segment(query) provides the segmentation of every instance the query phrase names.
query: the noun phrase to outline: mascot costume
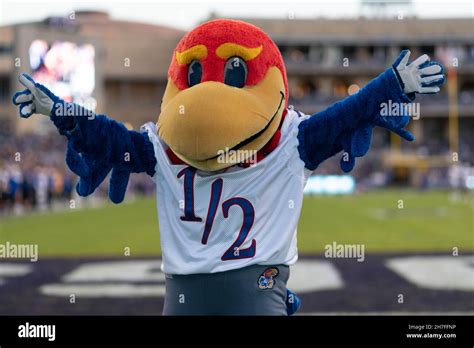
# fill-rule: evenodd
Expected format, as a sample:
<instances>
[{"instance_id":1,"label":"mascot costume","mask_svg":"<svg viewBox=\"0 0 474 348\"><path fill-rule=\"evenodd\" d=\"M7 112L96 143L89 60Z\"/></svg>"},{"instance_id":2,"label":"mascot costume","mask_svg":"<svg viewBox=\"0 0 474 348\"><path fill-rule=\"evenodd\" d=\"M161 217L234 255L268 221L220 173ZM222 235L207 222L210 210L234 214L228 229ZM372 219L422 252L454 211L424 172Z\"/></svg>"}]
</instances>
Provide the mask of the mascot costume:
<instances>
[{"instance_id":1,"label":"mascot costume","mask_svg":"<svg viewBox=\"0 0 474 348\"><path fill-rule=\"evenodd\" d=\"M130 173L146 172L155 181L163 257L162 270L166 275L165 315L285 315L294 313L300 305L298 297L286 288L290 266L297 261L296 229L303 199L303 189L308 178L321 162L344 150L340 164L343 171L348 172L354 167L356 157L364 156L369 149L373 127L383 127L412 142L413 136L405 129L410 115L381 116L382 103L411 103L417 93L437 93L445 79L442 66L424 55L409 64L410 51L403 51L393 65L355 94L312 116L288 108L287 78L283 59L275 43L260 29L242 21L219 19L202 24L184 36L175 49L169 69L169 77L157 123L146 123L138 133L103 115L96 115L81 106L61 100L45 87L23 73L18 80L27 88L13 96L21 117L28 117L35 113L47 115L68 141L66 161L70 169L80 177L76 189L80 196L90 196L110 172L109 197L115 204L123 201Z\"/></svg>"}]
</instances>

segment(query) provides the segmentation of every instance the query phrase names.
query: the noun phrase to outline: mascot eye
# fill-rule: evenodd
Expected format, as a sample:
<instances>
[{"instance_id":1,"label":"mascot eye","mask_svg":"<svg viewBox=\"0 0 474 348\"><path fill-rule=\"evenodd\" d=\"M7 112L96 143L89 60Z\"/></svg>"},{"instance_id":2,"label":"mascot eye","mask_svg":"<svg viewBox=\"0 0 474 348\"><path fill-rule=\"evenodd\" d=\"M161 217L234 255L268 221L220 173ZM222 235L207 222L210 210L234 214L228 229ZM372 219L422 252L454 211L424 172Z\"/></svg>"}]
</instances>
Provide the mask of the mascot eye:
<instances>
[{"instance_id":1,"label":"mascot eye","mask_svg":"<svg viewBox=\"0 0 474 348\"><path fill-rule=\"evenodd\" d=\"M189 64L188 71L188 86L191 87L201 82L202 74L202 67L199 61L195 60Z\"/></svg>"},{"instance_id":2,"label":"mascot eye","mask_svg":"<svg viewBox=\"0 0 474 348\"><path fill-rule=\"evenodd\" d=\"M242 88L244 86L247 78L248 71L247 66L245 62L242 58L238 57L232 57L227 60L224 69L224 83L230 86Z\"/></svg>"}]
</instances>

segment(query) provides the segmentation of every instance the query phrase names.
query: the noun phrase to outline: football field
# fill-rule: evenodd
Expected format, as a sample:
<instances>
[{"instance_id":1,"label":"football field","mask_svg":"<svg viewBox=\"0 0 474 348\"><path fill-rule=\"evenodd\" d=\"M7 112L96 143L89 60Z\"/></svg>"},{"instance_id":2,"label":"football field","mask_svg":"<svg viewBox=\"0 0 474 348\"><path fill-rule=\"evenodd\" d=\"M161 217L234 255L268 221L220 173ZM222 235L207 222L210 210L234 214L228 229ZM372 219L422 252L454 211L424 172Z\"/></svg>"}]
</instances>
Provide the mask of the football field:
<instances>
[{"instance_id":1,"label":"football field","mask_svg":"<svg viewBox=\"0 0 474 348\"><path fill-rule=\"evenodd\" d=\"M456 194L440 191L421 192L413 191L382 191L346 196L305 196L298 228L298 248L302 254L320 254L324 252L324 246L336 242L340 244L365 244L365 253L382 252L395 252L442 251L450 253L453 247L466 251L474 251L474 194ZM19 244L38 244L40 257L113 256L123 256L124 248L129 248L131 256L156 256L160 254L158 222L155 202L153 198L126 201L119 205L107 204L100 208L70 209L62 212L37 214L8 218L3 217L0 221L0 244L7 242Z\"/></svg>"},{"instance_id":2,"label":"football field","mask_svg":"<svg viewBox=\"0 0 474 348\"><path fill-rule=\"evenodd\" d=\"M292 267L288 287L300 295L302 302L300 314L329 313L369 314L376 313L395 314L399 313L422 314L450 313L455 314L474 313L474 234L473 195L447 192L381 191L347 196L309 196L305 198L298 229L298 246L301 257ZM0 244L38 244L38 262L19 259L0 260L0 314L83 314L138 315L162 313L165 276L160 270L160 250L157 215L154 199L140 199L116 206L108 203L99 207L3 218L0 223ZM351 258L326 257L325 246L334 243L348 245L363 245L365 250L364 262Z\"/></svg>"}]
</instances>

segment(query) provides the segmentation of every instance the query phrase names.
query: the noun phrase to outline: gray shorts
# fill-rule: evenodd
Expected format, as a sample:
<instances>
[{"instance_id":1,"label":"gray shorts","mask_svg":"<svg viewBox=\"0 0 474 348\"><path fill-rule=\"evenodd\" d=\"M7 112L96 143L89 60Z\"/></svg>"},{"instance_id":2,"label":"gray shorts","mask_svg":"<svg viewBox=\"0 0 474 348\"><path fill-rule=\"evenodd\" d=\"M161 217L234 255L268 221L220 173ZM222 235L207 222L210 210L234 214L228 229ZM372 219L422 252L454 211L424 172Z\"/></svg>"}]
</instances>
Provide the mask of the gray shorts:
<instances>
[{"instance_id":1,"label":"gray shorts","mask_svg":"<svg viewBox=\"0 0 474 348\"><path fill-rule=\"evenodd\" d=\"M289 278L289 267L285 265L267 266L254 265L241 269L209 274L175 275L166 274L166 293L163 314L168 315L287 315L286 308L286 285Z\"/></svg>"}]
</instances>

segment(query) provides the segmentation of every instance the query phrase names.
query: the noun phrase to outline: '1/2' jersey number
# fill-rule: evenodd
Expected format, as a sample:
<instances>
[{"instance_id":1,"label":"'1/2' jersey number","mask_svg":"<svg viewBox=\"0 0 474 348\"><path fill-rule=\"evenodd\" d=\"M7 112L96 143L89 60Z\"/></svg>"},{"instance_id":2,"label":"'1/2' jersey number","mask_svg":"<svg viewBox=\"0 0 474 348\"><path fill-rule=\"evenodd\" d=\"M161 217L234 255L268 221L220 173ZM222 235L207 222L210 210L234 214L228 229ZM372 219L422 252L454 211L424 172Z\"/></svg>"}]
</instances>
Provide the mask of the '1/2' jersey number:
<instances>
[{"instance_id":1,"label":"'1/2' jersey number","mask_svg":"<svg viewBox=\"0 0 474 348\"><path fill-rule=\"evenodd\" d=\"M239 249L245 241L254 223L255 212L252 203L243 197L233 197L222 202L222 210L224 218L228 217L230 208L235 205L241 207L243 214L243 223L238 235L234 242L221 257L222 261L250 258L255 257L256 247L256 242L253 238L251 244L248 248ZM179 218L183 221L188 221L201 222L202 218L196 216L194 209L194 180L196 173L196 169L191 167L186 167L179 172L177 176L179 178L184 177L184 215ZM206 245L210 236L214 221L220 202L223 185L223 179L219 178L213 181L211 188L211 192L208 210L201 242Z\"/></svg>"}]
</instances>

